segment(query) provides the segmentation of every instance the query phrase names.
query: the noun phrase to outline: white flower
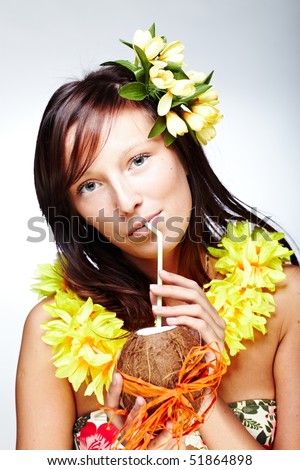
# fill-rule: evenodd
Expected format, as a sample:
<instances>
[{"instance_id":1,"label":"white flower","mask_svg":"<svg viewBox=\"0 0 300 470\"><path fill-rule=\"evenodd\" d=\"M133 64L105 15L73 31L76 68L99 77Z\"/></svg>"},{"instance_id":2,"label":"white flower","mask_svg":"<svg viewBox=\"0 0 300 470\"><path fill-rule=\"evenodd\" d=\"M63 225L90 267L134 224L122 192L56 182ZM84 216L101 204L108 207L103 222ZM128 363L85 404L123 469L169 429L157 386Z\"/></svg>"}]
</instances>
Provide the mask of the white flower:
<instances>
[{"instance_id":1,"label":"white flower","mask_svg":"<svg viewBox=\"0 0 300 470\"><path fill-rule=\"evenodd\" d=\"M207 76L206 74L202 72L199 72L192 70L188 71L187 70L186 75L195 83L200 84L204 82Z\"/></svg>"},{"instance_id":2,"label":"white flower","mask_svg":"<svg viewBox=\"0 0 300 470\"><path fill-rule=\"evenodd\" d=\"M167 91L168 92L164 94L159 101L158 105L157 110L159 116L163 116L167 114L171 108L173 96L171 92Z\"/></svg>"},{"instance_id":3,"label":"white flower","mask_svg":"<svg viewBox=\"0 0 300 470\"><path fill-rule=\"evenodd\" d=\"M207 123L215 123L219 120L220 116L220 112L216 107L204 104L200 105L192 106L192 112L193 112L200 115Z\"/></svg>"},{"instance_id":4,"label":"white flower","mask_svg":"<svg viewBox=\"0 0 300 470\"><path fill-rule=\"evenodd\" d=\"M187 79L179 79L181 80L176 80L173 85L169 87L169 89L172 93L173 95L186 97L190 96L195 92L195 88L193 83L191 80Z\"/></svg>"},{"instance_id":5,"label":"white flower","mask_svg":"<svg viewBox=\"0 0 300 470\"><path fill-rule=\"evenodd\" d=\"M174 84L175 80L172 72L168 70L165 70L157 66L152 66L154 67L151 67L149 72L150 74L150 78L152 82L157 88L162 89L166 89L170 87Z\"/></svg>"},{"instance_id":6,"label":"white flower","mask_svg":"<svg viewBox=\"0 0 300 470\"><path fill-rule=\"evenodd\" d=\"M205 145L212 139L216 136L216 131L214 127L212 126L208 126L201 129L201 130L196 132L196 136L198 141L203 145Z\"/></svg>"},{"instance_id":7,"label":"white flower","mask_svg":"<svg viewBox=\"0 0 300 470\"><path fill-rule=\"evenodd\" d=\"M170 134L174 136L176 139L177 135L182 135L188 132L188 129L186 124L184 120L179 117L176 112L172 111L169 111L166 116L166 120L167 128Z\"/></svg>"},{"instance_id":8,"label":"white flower","mask_svg":"<svg viewBox=\"0 0 300 470\"><path fill-rule=\"evenodd\" d=\"M179 65L183 65L183 61L184 57L182 53L184 49L184 48L183 44L179 41L175 41L166 45L166 46L162 51L160 55L160 60L168 62L173 62Z\"/></svg>"},{"instance_id":9,"label":"white flower","mask_svg":"<svg viewBox=\"0 0 300 470\"><path fill-rule=\"evenodd\" d=\"M148 31L137 30L134 36L133 43L136 47L137 46L143 50L148 60L150 61L156 57L157 57L164 47L165 43L162 37L158 36L152 37L150 32Z\"/></svg>"},{"instance_id":10,"label":"white flower","mask_svg":"<svg viewBox=\"0 0 300 470\"><path fill-rule=\"evenodd\" d=\"M203 127L205 124L205 120L198 114L192 112L184 111L182 114L182 115L184 119L188 124L191 128L192 130L196 131L200 131Z\"/></svg>"},{"instance_id":11,"label":"white flower","mask_svg":"<svg viewBox=\"0 0 300 470\"><path fill-rule=\"evenodd\" d=\"M211 89L210 89L205 92L199 95L198 96L195 102L195 105L208 104L213 106L219 103L218 97L218 93L215 91Z\"/></svg>"}]
</instances>

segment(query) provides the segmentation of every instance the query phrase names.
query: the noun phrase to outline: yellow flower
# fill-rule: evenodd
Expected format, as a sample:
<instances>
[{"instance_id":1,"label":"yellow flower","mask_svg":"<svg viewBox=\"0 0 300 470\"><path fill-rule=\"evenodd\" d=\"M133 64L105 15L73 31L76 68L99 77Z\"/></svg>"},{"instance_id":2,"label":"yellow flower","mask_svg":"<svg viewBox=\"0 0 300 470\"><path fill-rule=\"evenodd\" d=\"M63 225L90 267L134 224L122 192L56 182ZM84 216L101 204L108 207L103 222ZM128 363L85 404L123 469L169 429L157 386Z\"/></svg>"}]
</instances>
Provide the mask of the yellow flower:
<instances>
[{"instance_id":1,"label":"yellow flower","mask_svg":"<svg viewBox=\"0 0 300 470\"><path fill-rule=\"evenodd\" d=\"M126 341L125 335L126 331L122 329L123 322L116 318L115 313L108 311L100 305L94 304L90 298L84 301L71 291L58 291L55 297L55 303L46 305L45 310L54 318L40 325L46 332L43 337L44 342L52 346L54 363L57 368L56 377L68 379L76 392L85 380L89 385L85 393L88 395L94 392L100 404L104 399L103 393L105 388L107 389L110 383L117 355Z\"/></svg>"},{"instance_id":2,"label":"yellow flower","mask_svg":"<svg viewBox=\"0 0 300 470\"><path fill-rule=\"evenodd\" d=\"M162 37L158 36L152 37L150 32L148 31L137 30L134 35L133 44L141 48L144 52L148 60L150 61L156 57L157 57L164 47L165 43Z\"/></svg>"},{"instance_id":3,"label":"yellow flower","mask_svg":"<svg viewBox=\"0 0 300 470\"><path fill-rule=\"evenodd\" d=\"M134 34L133 40L133 44L138 46L139 47L143 50L144 50L147 44L151 41L152 37L151 33L147 30L145 31L138 29Z\"/></svg>"},{"instance_id":4,"label":"yellow flower","mask_svg":"<svg viewBox=\"0 0 300 470\"><path fill-rule=\"evenodd\" d=\"M192 70L188 71L187 70L186 74L189 78L190 79L195 83L200 84L204 82L207 76L205 73Z\"/></svg>"},{"instance_id":5,"label":"yellow flower","mask_svg":"<svg viewBox=\"0 0 300 470\"><path fill-rule=\"evenodd\" d=\"M208 142L213 139L216 135L216 131L214 127L212 126L204 126L200 131L196 131L196 137L199 142L203 145L207 145Z\"/></svg>"},{"instance_id":6,"label":"yellow flower","mask_svg":"<svg viewBox=\"0 0 300 470\"><path fill-rule=\"evenodd\" d=\"M198 96L195 101L195 105L210 104L208 105L214 106L218 104L219 103L218 94L217 92L211 89L210 89L205 92L199 95Z\"/></svg>"},{"instance_id":7,"label":"yellow flower","mask_svg":"<svg viewBox=\"0 0 300 470\"><path fill-rule=\"evenodd\" d=\"M153 100L157 105L157 110L159 117L168 116L166 123L168 129L172 136L182 135L190 130L194 140L204 145L216 135L214 126L222 117L219 111L214 107L218 102L218 96L216 92L210 90L201 94L201 90L211 87L209 83L212 75L192 70L186 72L181 68L185 65L183 56L184 46L179 40L168 43L165 36L155 36L155 23L147 31L137 30L134 35L132 44L122 41L125 44L135 50L135 60L133 64L128 61L116 61L120 64L134 72L137 83L123 85L118 92L122 97L131 100L142 100L146 98ZM148 135L154 137L163 133L165 129L165 123L163 119L158 119ZM192 112L201 116L202 120L198 117L192 115L186 117L186 122L180 118L185 107ZM167 146L175 140L167 137L165 141ZM175 118L173 111L177 113ZM198 110L200 106L204 107Z\"/></svg>"},{"instance_id":8,"label":"yellow flower","mask_svg":"<svg viewBox=\"0 0 300 470\"><path fill-rule=\"evenodd\" d=\"M241 341L247 339L254 340L254 329L259 330L262 334L266 333L266 317L269 317L271 312L275 310L273 297L270 293L264 292L259 288L246 288L242 289L240 285L236 285L230 280L214 280L205 286L207 290L206 295L219 314L226 322L225 339L225 343L231 356L235 355L241 350L245 348Z\"/></svg>"},{"instance_id":9,"label":"yellow flower","mask_svg":"<svg viewBox=\"0 0 300 470\"><path fill-rule=\"evenodd\" d=\"M223 238L221 244L222 248L211 248L210 251L213 256L220 258L216 263L216 268L220 272L232 278L234 282L243 286L256 286L269 289L272 292L275 288L275 283L279 282L285 278L282 266L282 260L288 261L292 252L278 242L283 238L284 234L276 232L268 232L260 228L256 228L252 233L250 222L238 222L235 224L228 224L228 236Z\"/></svg>"},{"instance_id":10,"label":"yellow flower","mask_svg":"<svg viewBox=\"0 0 300 470\"><path fill-rule=\"evenodd\" d=\"M174 136L176 139L177 135L183 136L182 135L188 132L188 129L186 124L184 120L179 117L174 111L169 111L166 115L166 120L167 128L170 134Z\"/></svg>"},{"instance_id":11,"label":"yellow flower","mask_svg":"<svg viewBox=\"0 0 300 470\"><path fill-rule=\"evenodd\" d=\"M183 44L179 41L177 40L167 44L160 54L160 60L167 62L173 62L177 64L182 66L183 65L184 57L182 53L184 49L184 48Z\"/></svg>"},{"instance_id":12,"label":"yellow flower","mask_svg":"<svg viewBox=\"0 0 300 470\"><path fill-rule=\"evenodd\" d=\"M218 109L213 106L207 105L208 104L204 104L200 105L193 105L191 109L192 109L192 113L193 112L200 115L207 123L210 123L215 124L220 118L220 113Z\"/></svg>"},{"instance_id":13,"label":"yellow flower","mask_svg":"<svg viewBox=\"0 0 300 470\"><path fill-rule=\"evenodd\" d=\"M171 92L167 91L160 99L158 104L157 111L159 116L163 116L167 114L170 111L172 103L173 96Z\"/></svg>"},{"instance_id":14,"label":"yellow flower","mask_svg":"<svg viewBox=\"0 0 300 470\"><path fill-rule=\"evenodd\" d=\"M184 119L188 124L191 128L192 130L196 131L200 131L203 127L205 123L205 120L198 114L192 112L184 111L183 110L182 115Z\"/></svg>"},{"instance_id":15,"label":"yellow flower","mask_svg":"<svg viewBox=\"0 0 300 470\"><path fill-rule=\"evenodd\" d=\"M226 347L229 354L225 354L228 363L230 363L229 355L233 356L246 347L241 342L246 339L254 340L254 329L264 334L266 333L266 319L275 309L275 302L270 292L275 291L275 283L279 282L285 278L282 265L282 261L289 261L292 251L277 242L285 235L277 232L268 232L259 226L252 231L250 222L239 221L235 224L229 223L227 229L227 236L223 237L217 248L209 248L209 252L219 260L215 264L216 270L225 276L223 280L213 280L205 286L207 297L226 323L225 338Z\"/></svg>"},{"instance_id":16,"label":"yellow flower","mask_svg":"<svg viewBox=\"0 0 300 470\"><path fill-rule=\"evenodd\" d=\"M154 67L151 67L149 72L151 81L157 88L162 89L166 89L170 87L174 84L175 81L174 76L172 72L168 70L165 70L157 66L152 66Z\"/></svg>"},{"instance_id":17,"label":"yellow flower","mask_svg":"<svg viewBox=\"0 0 300 470\"><path fill-rule=\"evenodd\" d=\"M203 94L202 105L200 99L201 95L195 100L195 104L191 107L192 112L202 117L203 122L203 126L199 129L195 129L196 133L196 137L199 142L203 145L205 145L216 136L216 131L214 126L223 117L220 112L216 107L212 105L206 103L216 103L215 97L216 97L215 93L209 93L209 91Z\"/></svg>"},{"instance_id":18,"label":"yellow flower","mask_svg":"<svg viewBox=\"0 0 300 470\"><path fill-rule=\"evenodd\" d=\"M169 90L173 95L186 97L190 96L195 92L195 88L194 84L191 80L187 79L181 79L179 80L175 80L173 84L169 87Z\"/></svg>"},{"instance_id":19,"label":"yellow flower","mask_svg":"<svg viewBox=\"0 0 300 470\"><path fill-rule=\"evenodd\" d=\"M62 271L60 263L56 260L53 264L50 263L38 265L36 276L36 279L39 279L39 282L38 282L32 286L32 291L39 294L39 298L50 296L61 289L65 289L66 285L65 281L62 275Z\"/></svg>"}]
</instances>

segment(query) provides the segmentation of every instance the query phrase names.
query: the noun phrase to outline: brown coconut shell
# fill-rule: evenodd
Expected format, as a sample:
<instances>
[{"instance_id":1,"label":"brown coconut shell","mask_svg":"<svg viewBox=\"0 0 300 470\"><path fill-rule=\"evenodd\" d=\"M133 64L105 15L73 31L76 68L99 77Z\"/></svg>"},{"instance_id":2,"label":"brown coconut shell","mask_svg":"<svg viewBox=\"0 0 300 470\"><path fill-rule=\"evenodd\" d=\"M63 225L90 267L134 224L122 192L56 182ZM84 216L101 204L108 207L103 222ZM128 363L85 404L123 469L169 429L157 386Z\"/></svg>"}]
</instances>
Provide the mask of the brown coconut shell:
<instances>
[{"instance_id":1,"label":"brown coconut shell","mask_svg":"<svg viewBox=\"0 0 300 470\"><path fill-rule=\"evenodd\" d=\"M199 346L199 342L191 331L187 328L183 326L178 326L170 329L162 327L161 331L150 334L143 335L148 330L154 331L157 328L146 328L130 335L120 354L117 365L118 370L130 376L141 379L148 383L170 389L175 388L178 381L179 373L188 354L193 347ZM122 397L123 405L126 410L130 411L134 405L136 397L123 392ZM203 392L198 392L193 394L193 398L199 398ZM196 404L192 403L195 409L199 409ZM148 402L154 398L147 398Z\"/></svg>"}]
</instances>

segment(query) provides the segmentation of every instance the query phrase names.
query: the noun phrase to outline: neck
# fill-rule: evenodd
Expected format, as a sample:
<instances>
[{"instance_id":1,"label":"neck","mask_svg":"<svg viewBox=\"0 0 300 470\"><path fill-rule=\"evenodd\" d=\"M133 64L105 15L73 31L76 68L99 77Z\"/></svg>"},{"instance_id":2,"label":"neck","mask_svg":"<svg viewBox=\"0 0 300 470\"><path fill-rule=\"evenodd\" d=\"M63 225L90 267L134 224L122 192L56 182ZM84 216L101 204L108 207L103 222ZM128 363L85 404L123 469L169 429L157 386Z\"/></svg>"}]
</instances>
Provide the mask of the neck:
<instances>
[{"instance_id":1,"label":"neck","mask_svg":"<svg viewBox=\"0 0 300 470\"><path fill-rule=\"evenodd\" d=\"M130 255L124 253L125 258L126 258L135 266L147 275L153 283L157 283L157 258L151 259L144 259ZM164 253L163 260L163 269L170 272L178 274L179 270L180 247L179 245L169 253Z\"/></svg>"}]
</instances>

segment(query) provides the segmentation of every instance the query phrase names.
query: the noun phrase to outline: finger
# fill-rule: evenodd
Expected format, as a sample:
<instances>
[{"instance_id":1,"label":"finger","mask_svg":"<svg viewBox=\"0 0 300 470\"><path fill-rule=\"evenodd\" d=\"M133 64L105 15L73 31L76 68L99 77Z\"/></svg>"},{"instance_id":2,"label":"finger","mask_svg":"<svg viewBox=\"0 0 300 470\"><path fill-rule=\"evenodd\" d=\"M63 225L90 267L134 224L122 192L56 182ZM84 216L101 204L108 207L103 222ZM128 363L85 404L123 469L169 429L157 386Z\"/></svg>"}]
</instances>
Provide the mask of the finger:
<instances>
[{"instance_id":1,"label":"finger","mask_svg":"<svg viewBox=\"0 0 300 470\"><path fill-rule=\"evenodd\" d=\"M152 439L148 446L148 450L152 450L159 449L166 450L173 449L180 450L178 449L184 450L185 448L184 442L176 439L172 437L172 426L170 422L169 421L166 425L166 429L160 432L157 436Z\"/></svg>"},{"instance_id":2,"label":"finger","mask_svg":"<svg viewBox=\"0 0 300 470\"><path fill-rule=\"evenodd\" d=\"M123 381L121 374L117 373L113 374L112 382L106 395L105 399L104 406L113 410L120 408L120 400L122 391ZM112 411L107 410L106 413L109 420L113 417L112 421L115 426L121 429L124 424L125 420L123 416L117 415Z\"/></svg>"},{"instance_id":3,"label":"finger","mask_svg":"<svg viewBox=\"0 0 300 470\"><path fill-rule=\"evenodd\" d=\"M135 403L133 407L127 417L125 423L124 421L123 426L121 430L121 434L119 437L119 442L124 446L126 446L126 440L127 434L131 432L131 428L135 426L137 424L135 423L140 424L139 417L139 412L141 408L142 407L146 404L146 400L142 397L138 396L135 401Z\"/></svg>"},{"instance_id":4,"label":"finger","mask_svg":"<svg viewBox=\"0 0 300 470\"><path fill-rule=\"evenodd\" d=\"M200 287L194 289L190 288L190 289L185 287L173 285L169 285L165 284L166 285L150 284L150 291L153 295L157 296L159 295L165 298L175 299L179 301L183 301L189 303L202 303L202 302L206 303L207 299L204 295L205 294L201 295L201 291Z\"/></svg>"},{"instance_id":5,"label":"finger","mask_svg":"<svg viewBox=\"0 0 300 470\"><path fill-rule=\"evenodd\" d=\"M146 400L143 397L139 396L138 396L135 401L135 403L129 414L127 418L126 423L130 423L132 425L136 421L138 413L141 407L145 405L146 404Z\"/></svg>"},{"instance_id":6,"label":"finger","mask_svg":"<svg viewBox=\"0 0 300 470\"><path fill-rule=\"evenodd\" d=\"M191 304L181 304L183 305L167 306L152 306L152 310L155 315L159 315L166 318L169 317L187 316L192 317L196 319L201 319L207 323L220 334L225 330L225 324L224 320L220 317L213 307L210 307L209 311L206 310L201 306L197 304L189 305Z\"/></svg>"},{"instance_id":7,"label":"finger","mask_svg":"<svg viewBox=\"0 0 300 470\"><path fill-rule=\"evenodd\" d=\"M222 351L224 347L224 342L225 332L221 328L217 329L211 327L208 323L201 319L196 319L189 316L180 316L176 317L167 317L166 321L168 325L173 326L181 325L186 326L199 332L200 336L206 344L214 343L218 343L218 348Z\"/></svg>"},{"instance_id":8,"label":"finger","mask_svg":"<svg viewBox=\"0 0 300 470\"><path fill-rule=\"evenodd\" d=\"M186 303L190 305L194 304L201 307L202 312L207 312L221 328L225 328L225 324L223 319L222 319L217 311L210 302L202 290L198 291L188 289L176 286L164 285L161 286L154 284L150 286L150 290L152 298L155 298L155 296L160 295L164 298L166 305L169 306L179 305L179 310L184 303ZM164 309L164 307L158 307L153 304L153 312L157 315L168 315L167 310ZM196 317L198 314L197 306L193 311Z\"/></svg>"},{"instance_id":9,"label":"finger","mask_svg":"<svg viewBox=\"0 0 300 470\"><path fill-rule=\"evenodd\" d=\"M105 398L105 406L111 408L119 408L120 404L120 398L122 390L123 380L121 374L115 372L113 375L112 381L108 391Z\"/></svg>"},{"instance_id":10,"label":"finger","mask_svg":"<svg viewBox=\"0 0 300 470\"><path fill-rule=\"evenodd\" d=\"M159 275L164 283L184 287L191 289L197 289L202 290L198 283L195 281L187 278L178 274L173 273L165 270L159 270Z\"/></svg>"},{"instance_id":11,"label":"finger","mask_svg":"<svg viewBox=\"0 0 300 470\"><path fill-rule=\"evenodd\" d=\"M157 303L157 296L150 290L149 294L150 298L150 301L152 305L153 305Z\"/></svg>"}]
</instances>

